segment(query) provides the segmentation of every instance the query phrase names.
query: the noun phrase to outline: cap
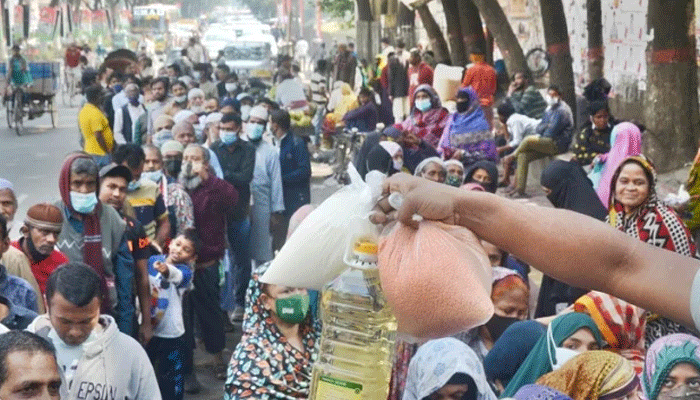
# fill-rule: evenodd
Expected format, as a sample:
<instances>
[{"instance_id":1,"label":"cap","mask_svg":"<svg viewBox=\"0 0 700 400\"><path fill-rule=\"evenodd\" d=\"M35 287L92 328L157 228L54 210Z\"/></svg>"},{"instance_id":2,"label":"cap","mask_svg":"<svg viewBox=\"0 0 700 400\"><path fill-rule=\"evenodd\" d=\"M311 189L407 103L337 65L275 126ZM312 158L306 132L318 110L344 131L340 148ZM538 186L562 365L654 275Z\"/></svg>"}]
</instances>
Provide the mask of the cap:
<instances>
[{"instance_id":1,"label":"cap","mask_svg":"<svg viewBox=\"0 0 700 400\"><path fill-rule=\"evenodd\" d=\"M62 229L63 221L62 213L58 207L47 203L39 203L29 208L26 215L25 222L26 224L36 228L45 229L55 231L59 231Z\"/></svg>"},{"instance_id":2,"label":"cap","mask_svg":"<svg viewBox=\"0 0 700 400\"><path fill-rule=\"evenodd\" d=\"M204 119L204 124L207 125L211 123L216 123L220 122L223 116L223 114L219 112L213 112L206 116L205 121Z\"/></svg>"},{"instance_id":3,"label":"cap","mask_svg":"<svg viewBox=\"0 0 700 400\"><path fill-rule=\"evenodd\" d=\"M0 178L0 190L10 189L8 190L13 191L14 191L14 189L13 185L10 181L3 178Z\"/></svg>"},{"instance_id":4,"label":"cap","mask_svg":"<svg viewBox=\"0 0 700 400\"><path fill-rule=\"evenodd\" d=\"M181 110L174 115L173 120L176 125L180 123L181 122L185 121L195 114L195 113L190 110Z\"/></svg>"},{"instance_id":5,"label":"cap","mask_svg":"<svg viewBox=\"0 0 700 400\"><path fill-rule=\"evenodd\" d=\"M165 142L161 146L160 150L162 154L170 153L172 152L183 153L184 151L184 146L179 142L175 140L169 140Z\"/></svg>"},{"instance_id":6,"label":"cap","mask_svg":"<svg viewBox=\"0 0 700 400\"><path fill-rule=\"evenodd\" d=\"M110 163L99 171L99 178L118 176L116 177L123 177L129 183L133 178L131 171L125 166L114 163Z\"/></svg>"},{"instance_id":7,"label":"cap","mask_svg":"<svg viewBox=\"0 0 700 400\"><path fill-rule=\"evenodd\" d=\"M240 102L245 99L248 99L253 100L253 96L248 93L244 92L242 93L241 93L236 96L236 100L237 100Z\"/></svg>"},{"instance_id":8,"label":"cap","mask_svg":"<svg viewBox=\"0 0 700 400\"><path fill-rule=\"evenodd\" d=\"M251 118L253 117L261 119L266 121L269 117L268 112L266 108L260 105L259 105L252 108L249 113L249 117Z\"/></svg>"}]
</instances>

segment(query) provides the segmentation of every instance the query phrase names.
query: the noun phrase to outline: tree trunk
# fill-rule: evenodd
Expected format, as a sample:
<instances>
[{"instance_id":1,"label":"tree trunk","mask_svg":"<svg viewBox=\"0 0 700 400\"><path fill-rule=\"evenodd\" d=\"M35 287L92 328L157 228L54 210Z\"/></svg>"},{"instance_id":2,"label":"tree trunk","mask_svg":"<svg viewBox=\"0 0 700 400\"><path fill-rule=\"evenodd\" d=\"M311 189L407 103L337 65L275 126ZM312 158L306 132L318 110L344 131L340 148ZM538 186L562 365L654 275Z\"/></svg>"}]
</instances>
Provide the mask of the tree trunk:
<instances>
[{"instance_id":1,"label":"tree trunk","mask_svg":"<svg viewBox=\"0 0 700 400\"><path fill-rule=\"evenodd\" d=\"M511 26L497 0L473 0L485 22L488 29L493 35L497 44L503 55L508 73L511 75L517 72L524 72L528 71L523 51Z\"/></svg>"},{"instance_id":2,"label":"tree trunk","mask_svg":"<svg viewBox=\"0 0 700 400\"><path fill-rule=\"evenodd\" d=\"M433 51L435 54L435 60L439 63L443 63L450 64L450 59L448 47L441 30L428 7L426 3L416 8L426 30L432 46Z\"/></svg>"},{"instance_id":3,"label":"tree trunk","mask_svg":"<svg viewBox=\"0 0 700 400\"><path fill-rule=\"evenodd\" d=\"M398 19L397 23L399 28L399 36L404 42L409 49L415 46L415 11L410 9L402 2L399 3Z\"/></svg>"},{"instance_id":4,"label":"tree trunk","mask_svg":"<svg viewBox=\"0 0 700 400\"><path fill-rule=\"evenodd\" d=\"M458 66L463 66L467 64L468 59L462 32L460 16L456 11L458 7L459 0L442 0L442 3L447 24L447 31L450 48L450 53L452 64Z\"/></svg>"},{"instance_id":5,"label":"tree trunk","mask_svg":"<svg viewBox=\"0 0 700 400\"><path fill-rule=\"evenodd\" d=\"M478 9L472 0L456 0L458 5L457 10L459 17L462 39L463 39L466 52L465 58L468 62L468 56L475 47L483 51L487 51L486 47L486 43L483 30L481 18Z\"/></svg>"},{"instance_id":6,"label":"tree trunk","mask_svg":"<svg viewBox=\"0 0 700 400\"><path fill-rule=\"evenodd\" d=\"M372 12L372 4L371 0L356 0L356 11L357 15L356 34L356 51L358 54L359 58L366 57L366 55L371 53L371 47L372 45L371 40L372 36L371 31L371 22L373 21Z\"/></svg>"},{"instance_id":7,"label":"tree trunk","mask_svg":"<svg viewBox=\"0 0 700 400\"><path fill-rule=\"evenodd\" d=\"M698 110L698 85L697 68L695 60L695 40L692 35L694 23L694 0L650 0L648 7L649 28L654 29L654 37L650 44L651 59L648 65L647 87L644 107L644 118L648 130L643 142L645 154L652 158L660 172L666 172L680 167L685 163L692 160L698 146L698 138L700 117Z\"/></svg>"},{"instance_id":8,"label":"tree trunk","mask_svg":"<svg viewBox=\"0 0 700 400\"><path fill-rule=\"evenodd\" d=\"M558 85L561 91L562 98L571 108L573 115L576 115L576 101L574 84L574 80L567 25L563 7L562 0L541 0L540 4L542 17L542 21L551 21L544 24L544 33L547 50L550 60L549 75L550 73L550 83Z\"/></svg>"},{"instance_id":9,"label":"tree trunk","mask_svg":"<svg viewBox=\"0 0 700 400\"><path fill-rule=\"evenodd\" d=\"M588 52L587 50L588 68L588 78L590 82L603 77L604 65L604 54L602 28L602 17L601 0L587 0L586 4L587 14Z\"/></svg>"}]
</instances>

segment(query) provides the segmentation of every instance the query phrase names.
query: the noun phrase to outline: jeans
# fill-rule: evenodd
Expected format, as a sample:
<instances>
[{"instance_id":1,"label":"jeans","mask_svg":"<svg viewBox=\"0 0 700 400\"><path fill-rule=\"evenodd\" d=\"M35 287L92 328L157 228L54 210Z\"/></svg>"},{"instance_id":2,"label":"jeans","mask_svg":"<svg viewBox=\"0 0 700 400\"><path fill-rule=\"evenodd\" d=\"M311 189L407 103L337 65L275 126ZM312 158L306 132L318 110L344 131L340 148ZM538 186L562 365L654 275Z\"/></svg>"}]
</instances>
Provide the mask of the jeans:
<instances>
[{"instance_id":1,"label":"jeans","mask_svg":"<svg viewBox=\"0 0 700 400\"><path fill-rule=\"evenodd\" d=\"M516 151L513 154L517 157L516 184L517 192L524 193L526 188L528 171L528 166L530 162L543 158L559 154L560 152L555 142L550 138L546 138L534 136L528 136L522 140Z\"/></svg>"},{"instance_id":2,"label":"jeans","mask_svg":"<svg viewBox=\"0 0 700 400\"><path fill-rule=\"evenodd\" d=\"M106 166L111 163L111 159L110 155L105 155L103 156L91 154L90 156L91 156L97 165L98 166L98 170Z\"/></svg>"},{"instance_id":3,"label":"jeans","mask_svg":"<svg viewBox=\"0 0 700 400\"><path fill-rule=\"evenodd\" d=\"M251 276L250 237L250 220L247 216L244 220L238 221L229 221L228 228L228 237L230 249L230 267L229 271L230 279L227 280L223 296L224 300L223 309L232 310L231 306L245 307L245 295Z\"/></svg>"},{"instance_id":4,"label":"jeans","mask_svg":"<svg viewBox=\"0 0 700 400\"><path fill-rule=\"evenodd\" d=\"M183 337L173 338L167 338L153 337L146 346L146 350L150 360L154 367L161 394L163 399L183 400L184 396L184 386L185 342Z\"/></svg>"}]
</instances>

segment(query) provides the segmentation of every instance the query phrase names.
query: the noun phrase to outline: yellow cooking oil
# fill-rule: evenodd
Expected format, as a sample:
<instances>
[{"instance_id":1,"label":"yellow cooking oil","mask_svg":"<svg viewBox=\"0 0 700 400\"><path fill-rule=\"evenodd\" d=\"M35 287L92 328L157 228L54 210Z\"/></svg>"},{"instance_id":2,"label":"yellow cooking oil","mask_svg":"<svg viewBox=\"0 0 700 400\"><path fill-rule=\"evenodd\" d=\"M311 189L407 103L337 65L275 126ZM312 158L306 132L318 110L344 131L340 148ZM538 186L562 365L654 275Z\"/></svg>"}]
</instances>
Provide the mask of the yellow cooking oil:
<instances>
[{"instance_id":1,"label":"yellow cooking oil","mask_svg":"<svg viewBox=\"0 0 700 400\"><path fill-rule=\"evenodd\" d=\"M348 269L325 287L322 294L321 304L323 328L318 359L314 366L310 400L386 400L389 389L397 324L393 314L382 291L377 268L377 244L369 241L358 241L345 259Z\"/></svg>"}]
</instances>

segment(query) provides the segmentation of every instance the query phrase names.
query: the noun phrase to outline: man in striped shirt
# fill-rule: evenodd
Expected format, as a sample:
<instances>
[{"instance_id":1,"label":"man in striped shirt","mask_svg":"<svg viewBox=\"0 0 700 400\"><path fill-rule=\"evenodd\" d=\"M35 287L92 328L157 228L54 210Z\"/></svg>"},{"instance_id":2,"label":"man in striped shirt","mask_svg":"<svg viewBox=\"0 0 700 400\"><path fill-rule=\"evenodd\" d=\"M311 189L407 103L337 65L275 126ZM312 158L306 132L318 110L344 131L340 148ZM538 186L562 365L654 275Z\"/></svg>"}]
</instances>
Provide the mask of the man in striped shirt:
<instances>
[{"instance_id":1,"label":"man in striped shirt","mask_svg":"<svg viewBox=\"0 0 700 400\"><path fill-rule=\"evenodd\" d=\"M531 118L538 119L542 118L547 107L547 104L541 94L534 86L530 85L527 75L523 72L515 73L513 81L510 85L508 91L508 99L515 109L516 113L525 115Z\"/></svg>"}]
</instances>

